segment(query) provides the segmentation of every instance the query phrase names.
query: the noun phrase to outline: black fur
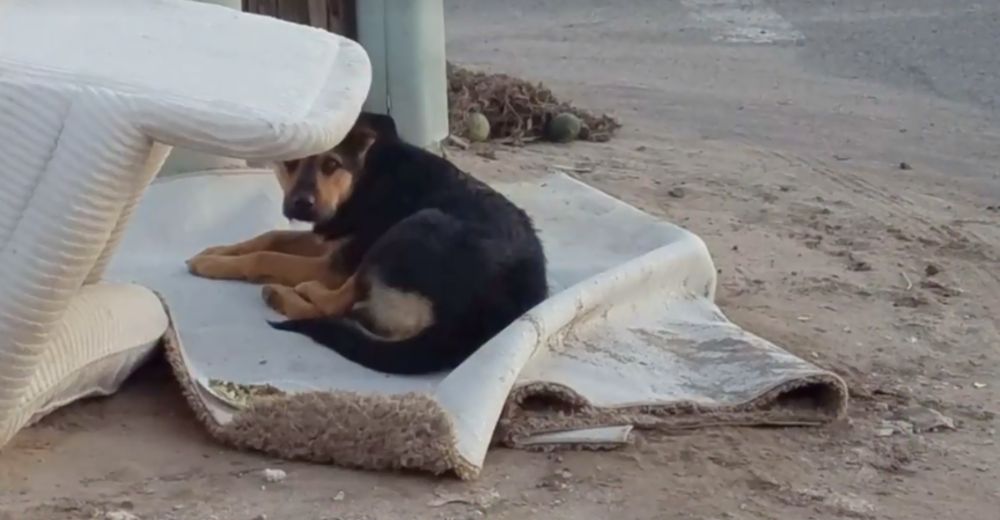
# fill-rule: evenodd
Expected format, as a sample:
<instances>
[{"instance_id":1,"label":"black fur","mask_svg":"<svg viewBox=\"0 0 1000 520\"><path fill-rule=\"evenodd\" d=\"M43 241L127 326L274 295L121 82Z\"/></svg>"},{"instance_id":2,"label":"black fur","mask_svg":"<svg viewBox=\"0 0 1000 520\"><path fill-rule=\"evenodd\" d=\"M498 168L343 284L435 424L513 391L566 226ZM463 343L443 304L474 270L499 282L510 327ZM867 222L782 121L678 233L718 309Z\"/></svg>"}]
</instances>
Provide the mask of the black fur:
<instances>
[{"instance_id":1,"label":"black fur","mask_svg":"<svg viewBox=\"0 0 1000 520\"><path fill-rule=\"evenodd\" d=\"M315 224L314 231L330 240L352 237L336 261L363 281L373 274L391 288L422 295L433 304L435 323L413 338L394 342L378 338L359 325L365 323L364 315L288 321L272 324L275 328L304 334L355 362L372 369L395 374L421 374L454 368L500 331L548 296L544 253L530 218L509 200L439 156L406 143L397 136L391 117L363 113L356 126L373 129L377 137L367 152L361 171L356 173L353 192L330 219Z\"/></svg>"}]
</instances>

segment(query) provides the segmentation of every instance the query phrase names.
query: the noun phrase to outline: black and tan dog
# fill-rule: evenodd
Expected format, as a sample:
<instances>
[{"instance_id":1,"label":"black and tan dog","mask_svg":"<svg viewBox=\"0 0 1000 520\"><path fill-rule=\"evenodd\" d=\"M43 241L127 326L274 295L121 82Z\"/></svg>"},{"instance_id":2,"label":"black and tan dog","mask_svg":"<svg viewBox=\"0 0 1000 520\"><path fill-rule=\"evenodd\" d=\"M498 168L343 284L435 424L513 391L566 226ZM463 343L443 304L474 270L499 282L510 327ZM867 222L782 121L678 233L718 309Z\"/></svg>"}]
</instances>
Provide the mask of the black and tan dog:
<instances>
[{"instance_id":1,"label":"black and tan dog","mask_svg":"<svg viewBox=\"0 0 1000 520\"><path fill-rule=\"evenodd\" d=\"M517 318L547 297L544 252L529 217L509 200L444 159L399 139L391 117L364 113L344 141L329 152L283 163L277 170L284 193L284 214L291 219L314 222L313 232L274 231L239 244L208 249L187 262L192 273L207 277L269 283L261 291L267 304L290 320L271 324L278 329L301 333L366 367L388 373L419 374L453 368Z\"/></svg>"}]
</instances>

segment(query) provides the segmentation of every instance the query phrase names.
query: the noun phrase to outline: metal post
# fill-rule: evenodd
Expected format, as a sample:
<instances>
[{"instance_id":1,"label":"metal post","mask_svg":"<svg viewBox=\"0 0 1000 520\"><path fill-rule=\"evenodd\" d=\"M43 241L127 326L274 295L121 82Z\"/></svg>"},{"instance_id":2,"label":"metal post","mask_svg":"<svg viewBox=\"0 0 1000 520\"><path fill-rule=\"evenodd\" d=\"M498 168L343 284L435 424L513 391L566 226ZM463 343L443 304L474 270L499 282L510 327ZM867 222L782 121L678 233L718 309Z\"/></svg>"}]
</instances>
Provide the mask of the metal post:
<instances>
[{"instance_id":1,"label":"metal post","mask_svg":"<svg viewBox=\"0 0 1000 520\"><path fill-rule=\"evenodd\" d=\"M368 53L373 67L372 88L365 106L365 110L392 115L403 138L416 145L439 151L442 142L449 134L448 121L447 92L443 0L364 0L357 2L357 16L358 38Z\"/></svg>"}]
</instances>

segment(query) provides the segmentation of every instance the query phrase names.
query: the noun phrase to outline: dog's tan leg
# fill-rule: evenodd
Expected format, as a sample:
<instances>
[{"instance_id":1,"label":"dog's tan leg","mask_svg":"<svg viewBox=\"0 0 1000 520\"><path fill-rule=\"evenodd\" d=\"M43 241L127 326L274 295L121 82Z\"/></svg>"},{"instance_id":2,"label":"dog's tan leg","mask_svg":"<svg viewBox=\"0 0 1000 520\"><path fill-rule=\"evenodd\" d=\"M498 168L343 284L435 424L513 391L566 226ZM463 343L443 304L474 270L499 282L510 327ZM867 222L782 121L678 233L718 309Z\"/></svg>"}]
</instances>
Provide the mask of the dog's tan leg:
<instances>
[{"instance_id":1,"label":"dog's tan leg","mask_svg":"<svg viewBox=\"0 0 1000 520\"><path fill-rule=\"evenodd\" d=\"M307 281L316 281L330 287L339 286L346 277L335 272L327 256L298 256L275 252L265 251L238 256L228 256L208 255L194 257L188 261L188 267L191 273L205 278L237 280L259 283L273 283L293 287Z\"/></svg>"},{"instance_id":2,"label":"dog's tan leg","mask_svg":"<svg viewBox=\"0 0 1000 520\"><path fill-rule=\"evenodd\" d=\"M307 281L297 285L294 290L303 298L312 304L325 316L340 316L346 314L361 297L359 286L356 281L356 276L352 276L336 289L330 289L328 285L318 281Z\"/></svg>"},{"instance_id":3,"label":"dog's tan leg","mask_svg":"<svg viewBox=\"0 0 1000 520\"><path fill-rule=\"evenodd\" d=\"M335 244L324 241L322 237L309 231L273 230L253 238L236 244L211 247L204 250L195 256L238 256L258 252L269 251L302 256L318 256L330 253L333 249Z\"/></svg>"},{"instance_id":4,"label":"dog's tan leg","mask_svg":"<svg viewBox=\"0 0 1000 520\"><path fill-rule=\"evenodd\" d=\"M274 310L289 319L304 319L321 317L322 313L317 307L302 297L296 290L291 287L273 284L269 284L262 287L262 297L267 305Z\"/></svg>"}]
</instances>

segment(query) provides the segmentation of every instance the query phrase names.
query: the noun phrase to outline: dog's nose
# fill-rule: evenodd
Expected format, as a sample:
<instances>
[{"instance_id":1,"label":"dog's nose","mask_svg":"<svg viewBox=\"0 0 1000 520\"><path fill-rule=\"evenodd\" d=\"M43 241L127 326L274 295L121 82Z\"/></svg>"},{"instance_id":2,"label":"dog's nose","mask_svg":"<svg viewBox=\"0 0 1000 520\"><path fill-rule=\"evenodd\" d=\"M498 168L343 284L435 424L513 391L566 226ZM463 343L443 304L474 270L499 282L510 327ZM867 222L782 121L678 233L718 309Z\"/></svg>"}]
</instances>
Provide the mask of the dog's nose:
<instances>
[{"instance_id":1,"label":"dog's nose","mask_svg":"<svg viewBox=\"0 0 1000 520\"><path fill-rule=\"evenodd\" d=\"M315 204L315 198L310 195L303 195L292 200L292 209L294 213L302 215L309 214L313 211Z\"/></svg>"},{"instance_id":2,"label":"dog's nose","mask_svg":"<svg viewBox=\"0 0 1000 520\"><path fill-rule=\"evenodd\" d=\"M300 221L312 221L315 217L315 198L310 195L298 195L285 201L283 212L287 218Z\"/></svg>"}]
</instances>

